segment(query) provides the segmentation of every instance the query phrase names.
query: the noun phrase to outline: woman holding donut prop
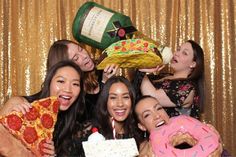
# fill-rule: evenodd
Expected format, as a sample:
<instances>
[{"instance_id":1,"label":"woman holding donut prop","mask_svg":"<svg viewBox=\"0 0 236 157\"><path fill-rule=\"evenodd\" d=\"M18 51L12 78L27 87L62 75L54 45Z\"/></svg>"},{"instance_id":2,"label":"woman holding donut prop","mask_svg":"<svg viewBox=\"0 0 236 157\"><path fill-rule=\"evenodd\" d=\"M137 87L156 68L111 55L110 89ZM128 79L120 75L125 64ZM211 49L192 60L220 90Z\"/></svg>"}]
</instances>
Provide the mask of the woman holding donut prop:
<instances>
[{"instance_id":1,"label":"woman holding donut prop","mask_svg":"<svg viewBox=\"0 0 236 157\"><path fill-rule=\"evenodd\" d=\"M217 131L210 125L205 124L189 116L185 116L183 115L174 117L169 119L169 117L156 98L149 96L143 96L137 103L135 107L136 118L138 122L138 126L141 130L145 132L150 133L150 137L146 135L146 139L140 145L140 157L152 157L150 156L165 157L217 157L221 156L222 150L222 145L220 142L220 137Z\"/></svg>"}]
</instances>

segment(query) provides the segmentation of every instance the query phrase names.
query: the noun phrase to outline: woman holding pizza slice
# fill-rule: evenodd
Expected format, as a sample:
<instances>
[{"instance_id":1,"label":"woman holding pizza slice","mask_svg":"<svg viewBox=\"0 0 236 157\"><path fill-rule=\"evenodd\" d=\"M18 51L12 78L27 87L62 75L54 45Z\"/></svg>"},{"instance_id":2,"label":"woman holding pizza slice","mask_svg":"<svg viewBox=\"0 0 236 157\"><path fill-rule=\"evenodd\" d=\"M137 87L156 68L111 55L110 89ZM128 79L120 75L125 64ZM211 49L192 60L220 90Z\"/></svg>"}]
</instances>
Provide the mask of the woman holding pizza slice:
<instances>
[{"instance_id":1,"label":"woman holding pizza slice","mask_svg":"<svg viewBox=\"0 0 236 157\"><path fill-rule=\"evenodd\" d=\"M76 119L82 117L85 107L84 101L83 78L83 73L77 64L71 61L67 60L68 61L62 61L57 63L49 69L45 78L40 94L36 95L26 96L19 98L15 99L14 97L9 99L6 104L11 103L22 103L22 98L24 101L24 103L20 105L15 105L12 110L25 114L31 110L31 104L33 101L52 96L56 96L60 103L59 107L59 111L54 129L53 135L53 139L47 139L45 143L40 147L40 151L43 152L43 156L55 156L55 154L59 154L61 156L68 155L68 151L67 146L72 138L72 133L74 132L75 128ZM0 154L8 156L1 151L5 149L4 143L0 142ZM31 156L29 151L25 151L21 156ZM14 151L23 151L14 147ZM9 150L12 149L11 146L7 146Z\"/></svg>"}]
</instances>

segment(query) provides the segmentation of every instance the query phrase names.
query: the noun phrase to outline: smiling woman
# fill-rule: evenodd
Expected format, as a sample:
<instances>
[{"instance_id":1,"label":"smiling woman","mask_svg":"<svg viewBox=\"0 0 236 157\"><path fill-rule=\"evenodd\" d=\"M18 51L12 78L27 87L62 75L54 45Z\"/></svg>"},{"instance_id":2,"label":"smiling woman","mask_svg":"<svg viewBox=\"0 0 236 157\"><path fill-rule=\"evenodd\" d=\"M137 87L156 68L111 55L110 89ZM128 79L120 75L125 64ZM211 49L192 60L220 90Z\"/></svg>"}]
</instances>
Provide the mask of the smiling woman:
<instances>
[{"instance_id":1,"label":"smiling woman","mask_svg":"<svg viewBox=\"0 0 236 157\"><path fill-rule=\"evenodd\" d=\"M191 117L182 115L183 116L177 116L173 118L169 119L169 117L156 98L147 95L142 97L141 97L135 107L135 111L137 118L138 123L138 127L143 131L148 133L148 134L140 146L140 157L149 156L187 156L198 155L202 157L206 157L210 155L219 157L222 151L222 146L219 134L214 128L213 126L205 124ZM149 133L151 134L149 138Z\"/></svg>"},{"instance_id":2,"label":"smiling woman","mask_svg":"<svg viewBox=\"0 0 236 157\"><path fill-rule=\"evenodd\" d=\"M86 120L93 118L94 118L94 109L97 99L102 87L104 82L106 82L107 79L116 74L118 67L119 66L112 65L108 65L103 71L99 70L101 71L96 70L94 61L91 57L89 52L80 45L80 44L70 40L64 39L60 40L58 40L54 42L50 48L48 55L47 62L47 70L48 70L55 64L60 61L65 60L71 60L77 64L81 69L84 73L84 89L86 94L85 97L86 109L85 111L86 113L83 119Z\"/></svg>"},{"instance_id":3,"label":"smiling woman","mask_svg":"<svg viewBox=\"0 0 236 157\"><path fill-rule=\"evenodd\" d=\"M137 121L138 128L143 131L144 134L143 139L139 145L139 151L140 157L151 156L153 156L152 148L149 142L149 134L153 129L157 129L161 126L165 124L168 124L169 120L169 117L156 98L150 96L144 95L146 96L142 96L138 101L134 109L136 121Z\"/></svg>"},{"instance_id":4,"label":"smiling woman","mask_svg":"<svg viewBox=\"0 0 236 157\"><path fill-rule=\"evenodd\" d=\"M147 131L148 133L152 130L161 126L164 124L167 124L169 121L169 117L163 108L160 104L154 97L148 96L143 96L138 102L135 107L135 112L139 121L138 126L142 131Z\"/></svg>"},{"instance_id":5,"label":"smiling woman","mask_svg":"<svg viewBox=\"0 0 236 157\"><path fill-rule=\"evenodd\" d=\"M193 156L206 157L210 156L219 157L230 157L227 151L222 148L222 142L219 134L217 130L212 125L203 123L192 117L183 115L177 116L170 118L169 117L157 99L153 97L148 95L143 95L138 101L134 109L136 119L139 129L143 131L144 135L143 139L141 143L139 143L139 149L140 157L153 156Z\"/></svg>"},{"instance_id":6,"label":"smiling woman","mask_svg":"<svg viewBox=\"0 0 236 157\"><path fill-rule=\"evenodd\" d=\"M22 112L24 114L30 111L31 105L33 101L37 100L51 96L56 96L60 102L59 111L53 134L53 139L49 139L42 147L46 148L43 149L48 156L54 156L55 154L59 154L63 156L70 156L68 149L71 148L66 145L71 142L70 141L72 137L72 133L75 129L75 124L76 120L81 118L81 117L84 112L85 105L83 99L84 94L83 85L83 73L77 64L71 61L67 60L68 61L62 61L57 63L50 68L45 78L41 91L37 94L28 96L20 97L15 98L15 97L9 99L8 101L1 111L1 114L6 114L12 111ZM13 104L19 104L17 105L11 105ZM0 153L1 156L1 150Z\"/></svg>"},{"instance_id":7,"label":"smiling woman","mask_svg":"<svg viewBox=\"0 0 236 157\"><path fill-rule=\"evenodd\" d=\"M65 111L69 108L78 97L81 89L80 84L80 76L72 67L68 66L66 67L62 67L60 70L59 68L57 72L55 75L52 79L50 86L50 95L55 95L57 96L60 103L60 110Z\"/></svg>"},{"instance_id":8,"label":"smiling woman","mask_svg":"<svg viewBox=\"0 0 236 157\"><path fill-rule=\"evenodd\" d=\"M130 113L131 109L131 101L128 89L123 83L121 83L117 82L119 83L114 83L111 87L109 93L108 101L107 106L108 111L110 115L114 120L120 122L118 121L123 121L127 118L129 113ZM116 124L116 129L118 128L118 124ZM118 130L122 130L121 128Z\"/></svg>"},{"instance_id":9,"label":"smiling woman","mask_svg":"<svg viewBox=\"0 0 236 157\"><path fill-rule=\"evenodd\" d=\"M137 128L134 121L133 113L133 109L135 101L135 93L133 88L131 84L125 77L121 76L115 76L111 78L105 83L105 84L102 90L97 103L96 113L96 117L99 128L99 132L107 139L113 139L115 138L120 139L136 137L137 132ZM115 131L115 135L113 134Z\"/></svg>"}]
</instances>

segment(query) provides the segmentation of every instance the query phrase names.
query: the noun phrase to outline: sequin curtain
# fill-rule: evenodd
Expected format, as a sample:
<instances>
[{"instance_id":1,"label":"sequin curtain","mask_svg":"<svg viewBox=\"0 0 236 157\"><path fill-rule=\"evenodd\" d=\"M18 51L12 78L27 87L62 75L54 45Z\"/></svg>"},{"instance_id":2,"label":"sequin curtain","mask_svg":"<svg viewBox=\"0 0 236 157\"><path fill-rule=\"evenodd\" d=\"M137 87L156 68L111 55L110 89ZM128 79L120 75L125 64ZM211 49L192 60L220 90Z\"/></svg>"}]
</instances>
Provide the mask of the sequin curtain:
<instances>
[{"instance_id":1,"label":"sequin curtain","mask_svg":"<svg viewBox=\"0 0 236 157\"><path fill-rule=\"evenodd\" d=\"M202 120L213 124L220 133L225 147L233 156L236 156L235 134L236 130L236 107L234 107L236 100L236 84L232 82L236 79L236 64L233 63L236 59L236 40L235 42L236 34L236 0L94 0L98 3L129 16L138 30L160 43L168 45L174 49L183 42L188 39L192 39L198 42L203 48L205 52L205 74L206 96L204 110L202 116ZM31 94L39 90L45 75L46 61L47 53L50 46L55 40L65 38L73 40L71 30L74 17L78 9L87 0L0 0L0 34L1 38L0 43L0 71L1 75L0 86L0 95L1 107L9 97L16 95L26 95ZM95 58L100 54L99 50L86 46Z\"/></svg>"}]
</instances>

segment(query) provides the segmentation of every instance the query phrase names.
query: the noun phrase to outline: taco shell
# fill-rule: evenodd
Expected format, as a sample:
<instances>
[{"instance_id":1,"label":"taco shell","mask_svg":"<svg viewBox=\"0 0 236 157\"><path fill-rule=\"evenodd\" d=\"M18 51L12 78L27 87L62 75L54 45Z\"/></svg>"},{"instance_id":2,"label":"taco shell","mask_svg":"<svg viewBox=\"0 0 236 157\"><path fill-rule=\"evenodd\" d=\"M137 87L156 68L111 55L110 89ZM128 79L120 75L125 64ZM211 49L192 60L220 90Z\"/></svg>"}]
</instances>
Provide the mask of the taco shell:
<instances>
[{"instance_id":1,"label":"taco shell","mask_svg":"<svg viewBox=\"0 0 236 157\"><path fill-rule=\"evenodd\" d=\"M122 40L112 44L102 52L102 54L98 62L97 69L101 70L102 69L103 69L108 65L114 64L119 65L120 68L152 68L157 66L158 65L162 64L163 61L160 53L158 50L158 46L150 42L146 41L142 39L129 39L127 40Z\"/></svg>"}]
</instances>

